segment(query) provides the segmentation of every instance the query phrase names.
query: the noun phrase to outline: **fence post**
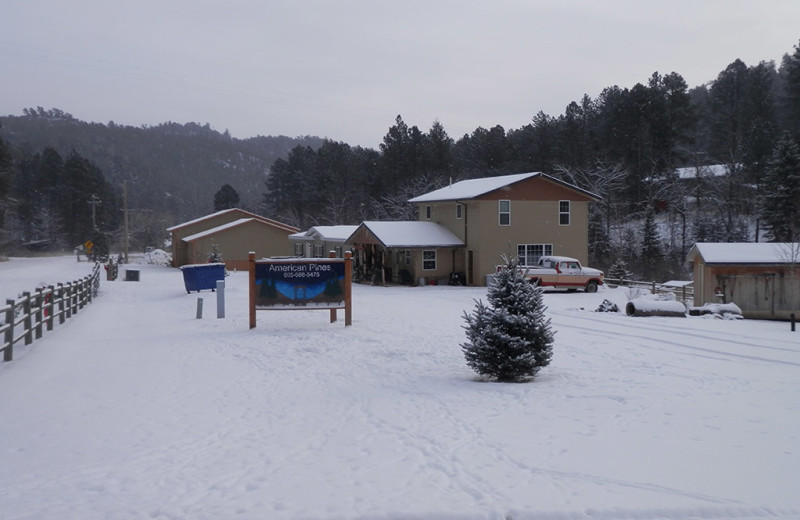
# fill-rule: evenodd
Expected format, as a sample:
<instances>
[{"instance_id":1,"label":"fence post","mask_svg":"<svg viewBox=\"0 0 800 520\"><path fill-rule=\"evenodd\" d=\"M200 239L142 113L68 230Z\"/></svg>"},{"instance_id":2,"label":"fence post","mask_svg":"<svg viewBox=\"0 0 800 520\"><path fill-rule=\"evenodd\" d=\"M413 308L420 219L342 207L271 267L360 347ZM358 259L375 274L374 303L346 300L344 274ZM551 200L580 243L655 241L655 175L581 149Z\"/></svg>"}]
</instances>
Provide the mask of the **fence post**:
<instances>
[{"instance_id":1,"label":"fence post","mask_svg":"<svg viewBox=\"0 0 800 520\"><path fill-rule=\"evenodd\" d=\"M330 309L330 323L335 323L337 320L337 309ZM335 258L336 254L334 250L329 251L329 258Z\"/></svg>"},{"instance_id":2,"label":"fence post","mask_svg":"<svg viewBox=\"0 0 800 520\"><path fill-rule=\"evenodd\" d=\"M86 299L86 278L83 278L78 281L78 309L82 309L85 305Z\"/></svg>"},{"instance_id":3,"label":"fence post","mask_svg":"<svg viewBox=\"0 0 800 520\"><path fill-rule=\"evenodd\" d=\"M203 298L199 297L198 296L197 301L196 319L202 319L203 305Z\"/></svg>"},{"instance_id":4,"label":"fence post","mask_svg":"<svg viewBox=\"0 0 800 520\"><path fill-rule=\"evenodd\" d=\"M63 324L66 318L65 313L66 312L65 308L65 304L64 297L65 299L64 284L62 283L58 283L58 304L59 324Z\"/></svg>"},{"instance_id":5,"label":"fence post","mask_svg":"<svg viewBox=\"0 0 800 520\"><path fill-rule=\"evenodd\" d=\"M45 309L46 323L46 327L49 332L53 330L53 316L55 309L54 305L55 293L55 289L53 285L49 285L47 289L49 294L45 297L46 301L47 299Z\"/></svg>"},{"instance_id":6,"label":"fence post","mask_svg":"<svg viewBox=\"0 0 800 520\"><path fill-rule=\"evenodd\" d=\"M32 332L31 313L31 293L27 291L23 293L23 299L22 303L23 307L23 329L25 340L25 345L31 344L33 340Z\"/></svg>"},{"instance_id":7,"label":"fence post","mask_svg":"<svg viewBox=\"0 0 800 520\"><path fill-rule=\"evenodd\" d=\"M87 276L86 278L87 290L87 303L92 303L93 299L92 289L93 287L93 277L94 279L93 273L91 276Z\"/></svg>"},{"instance_id":8,"label":"fence post","mask_svg":"<svg viewBox=\"0 0 800 520\"><path fill-rule=\"evenodd\" d=\"M15 317L15 307L16 303L14 299L7 299L5 304L9 306L9 308L6 312L5 320L8 327L5 332L5 339L4 341L7 345L4 351L4 361L7 362L13 360L14 331Z\"/></svg>"},{"instance_id":9,"label":"fence post","mask_svg":"<svg viewBox=\"0 0 800 520\"><path fill-rule=\"evenodd\" d=\"M71 285L71 302L72 314L76 314L78 309L79 290L79 286L77 281L73 281Z\"/></svg>"},{"instance_id":10,"label":"fence post","mask_svg":"<svg viewBox=\"0 0 800 520\"><path fill-rule=\"evenodd\" d=\"M73 285L70 281L65 284L65 292L64 296L65 300L65 318L70 319L72 315L72 301Z\"/></svg>"},{"instance_id":11,"label":"fence post","mask_svg":"<svg viewBox=\"0 0 800 520\"><path fill-rule=\"evenodd\" d=\"M43 313L44 300L43 289L41 288L36 288L37 296L37 303L35 316L36 320L35 333L35 339L41 339L42 335Z\"/></svg>"}]
</instances>

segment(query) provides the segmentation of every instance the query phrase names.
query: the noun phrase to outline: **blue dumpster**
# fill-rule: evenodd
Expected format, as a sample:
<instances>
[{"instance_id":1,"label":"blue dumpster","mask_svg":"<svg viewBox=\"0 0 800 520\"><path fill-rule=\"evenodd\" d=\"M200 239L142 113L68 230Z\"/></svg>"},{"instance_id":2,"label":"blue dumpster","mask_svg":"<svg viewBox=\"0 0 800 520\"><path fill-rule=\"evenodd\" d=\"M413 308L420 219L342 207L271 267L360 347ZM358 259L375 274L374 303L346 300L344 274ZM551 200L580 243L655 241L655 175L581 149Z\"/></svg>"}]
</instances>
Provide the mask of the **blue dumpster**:
<instances>
[{"instance_id":1,"label":"blue dumpster","mask_svg":"<svg viewBox=\"0 0 800 520\"><path fill-rule=\"evenodd\" d=\"M209 263L207 264L192 264L181 266L186 291L189 293L206 289L215 290L217 281L225 279L225 263Z\"/></svg>"}]
</instances>

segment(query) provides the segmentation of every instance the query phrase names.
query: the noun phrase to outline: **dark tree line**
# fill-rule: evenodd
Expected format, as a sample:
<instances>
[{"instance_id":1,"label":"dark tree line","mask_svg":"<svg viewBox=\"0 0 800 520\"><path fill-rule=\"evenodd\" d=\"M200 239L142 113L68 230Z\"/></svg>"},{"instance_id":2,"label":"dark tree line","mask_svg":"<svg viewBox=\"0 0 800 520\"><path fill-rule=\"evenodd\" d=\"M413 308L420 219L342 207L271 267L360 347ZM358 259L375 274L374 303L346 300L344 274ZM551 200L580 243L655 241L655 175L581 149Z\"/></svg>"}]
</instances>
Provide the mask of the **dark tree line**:
<instances>
[{"instance_id":1,"label":"dark tree line","mask_svg":"<svg viewBox=\"0 0 800 520\"><path fill-rule=\"evenodd\" d=\"M12 174L6 188L4 228L5 233L13 231L22 242L32 248L39 248L69 250L90 240L103 243L106 234L116 231L122 218L120 211L119 192L108 183L98 167L74 151L64 159L53 148L45 148L41 153L25 154L12 170Z\"/></svg>"},{"instance_id":2,"label":"dark tree line","mask_svg":"<svg viewBox=\"0 0 800 520\"><path fill-rule=\"evenodd\" d=\"M604 201L593 205L590 221L590 255L594 264L607 268L617 259L625 261L638 276L680 276L687 250L696 241L734 241L795 236L776 230L775 206L796 216L800 208L788 201L792 195L776 199L775 153L782 136L796 143L800 134L800 47L785 56L779 68L772 61L749 66L736 59L711 82L691 89L679 73L655 74L630 88L608 87L594 100L587 95L567 106L563 115L555 117L538 112L528 124L518 129L480 128L453 140L437 120L427 133L397 117L385 136L378 152L326 141L320 149L299 146L273 164L266 186L262 210L302 228L316 224L357 223L366 218L415 218L405 200L454 180L540 170L600 194ZM678 176L679 168L694 167L689 178ZM345 172L347 183L337 179L332 171Z\"/></svg>"},{"instance_id":3,"label":"dark tree line","mask_svg":"<svg viewBox=\"0 0 800 520\"><path fill-rule=\"evenodd\" d=\"M750 66L737 59L706 84L690 88L678 73L655 74L631 87L608 86L595 98L585 95L556 117L539 112L522 128L482 127L456 138L448 135L442 122L435 121L426 132L397 116L377 150L313 138L258 137L241 141L203 125L166 123L148 129L80 122L60 110L26 109L25 116L0 118L0 212L6 241L46 233L71 246L86 231L86 193L102 190L103 210L109 212L123 182L127 183L134 224L145 241L157 242L167 226L234 204L303 228L318 224L355 224L368 219L414 219L408 198L462 179L541 170L603 196L590 215L590 254L592 263L605 269L619 259L640 277L679 274L688 248L696 241L797 240L796 168L793 164L800 131L800 46L779 63L765 62ZM103 217L103 226L117 226L119 206ZM79 216L74 223L61 222L70 211ZM680 176L678 172L689 166L691 174ZM114 187L103 189L102 176Z\"/></svg>"}]
</instances>

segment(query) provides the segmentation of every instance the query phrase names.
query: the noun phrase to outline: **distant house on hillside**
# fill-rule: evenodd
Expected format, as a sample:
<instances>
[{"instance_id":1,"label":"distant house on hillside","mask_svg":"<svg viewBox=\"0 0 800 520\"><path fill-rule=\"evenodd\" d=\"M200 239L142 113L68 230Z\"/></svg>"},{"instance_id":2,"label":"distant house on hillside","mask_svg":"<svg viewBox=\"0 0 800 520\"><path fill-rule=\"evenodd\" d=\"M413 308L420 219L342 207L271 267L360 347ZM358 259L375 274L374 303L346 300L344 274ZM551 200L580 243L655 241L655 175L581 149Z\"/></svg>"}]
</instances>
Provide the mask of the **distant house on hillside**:
<instances>
[{"instance_id":1,"label":"distant house on hillside","mask_svg":"<svg viewBox=\"0 0 800 520\"><path fill-rule=\"evenodd\" d=\"M336 256L340 258L344 258L344 252L351 249L351 245L346 242L358 226L352 225L338 225L336 226L315 226L304 232L301 232L288 236L293 245L293 255L299 257L315 258L328 257L331 251L335 251Z\"/></svg>"},{"instance_id":2,"label":"distant house on hillside","mask_svg":"<svg viewBox=\"0 0 800 520\"><path fill-rule=\"evenodd\" d=\"M694 305L700 306L706 303L734 303L741 308L745 318L775 319L789 319L792 313L800 318L800 243L696 243L690 251L687 260L693 263L694 279Z\"/></svg>"},{"instance_id":3,"label":"distant house on hillside","mask_svg":"<svg viewBox=\"0 0 800 520\"><path fill-rule=\"evenodd\" d=\"M296 228L238 208L224 210L168 228L171 234L173 266L178 267L184 265L208 262L209 254L216 250L220 252L228 269L248 270L248 252L255 251L258 257L279 256L289 256L292 252L292 246L288 236L298 232Z\"/></svg>"},{"instance_id":4,"label":"distant house on hillside","mask_svg":"<svg viewBox=\"0 0 800 520\"><path fill-rule=\"evenodd\" d=\"M485 285L485 275L494 273L503 256L519 257L522 267L535 265L542 255L558 255L574 257L586 265L588 258L588 226L589 204L601 200L598 195L540 172L465 180L411 199L410 202L417 204L419 221L435 223L450 231L464 245L452 251L452 258L447 261L453 270L464 274L468 285Z\"/></svg>"}]
</instances>

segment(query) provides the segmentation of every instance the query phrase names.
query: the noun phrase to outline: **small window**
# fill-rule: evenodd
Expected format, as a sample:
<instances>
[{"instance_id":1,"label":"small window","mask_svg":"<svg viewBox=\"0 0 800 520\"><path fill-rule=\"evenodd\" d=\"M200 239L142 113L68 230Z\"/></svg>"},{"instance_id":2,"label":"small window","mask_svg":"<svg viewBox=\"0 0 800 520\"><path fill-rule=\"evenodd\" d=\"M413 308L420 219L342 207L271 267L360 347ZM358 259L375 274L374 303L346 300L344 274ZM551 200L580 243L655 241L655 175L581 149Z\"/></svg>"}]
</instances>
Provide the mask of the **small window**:
<instances>
[{"instance_id":1,"label":"small window","mask_svg":"<svg viewBox=\"0 0 800 520\"><path fill-rule=\"evenodd\" d=\"M435 270L437 262L436 257L436 250L423 250L422 254L423 260L423 270Z\"/></svg>"},{"instance_id":2,"label":"small window","mask_svg":"<svg viewBox=\"0 0 800 520\"><path fill-rule=\"evenodd\" d=\"M341 246L337 246L334 248L335 252L335 253L338 258L343 258L343 247Z\"/></svg>"},{"instance_id":3,"label":"small window","mask_svg":"<svg viewBox=\"0 0 800 520\"><path fill-rule=\"evenodd\" d=\"M406 265L410 265L412 261L412 251L410 250L405 250L405 263Z\"/></svg>"},{"instance_id":4,"label":"small window","mask_svg":"<svg viewBox=\"0 0 800 520\"><path fill-rule=\"evenodd\" d=\"M559 202L559 224L567 226L570 225L570 200L563 200Z\"/></svg>"},{"instance_id":5,"label":"small window","mask_svg":"<svg viewBox=\"0 0 800 520\"><path fill-rule=\"evenodd\" d=\"M463 204L457 203L456 206L456 219L463 219Z\"/></svg>"},{"instance_id":6,"label":"small window","mask_svg":"<svg viewBox=\"0 0 800 520\"><path fill-rule=\"evenodd\" d=\"M427 220L431 220L432 214L432 209L430 205L427 205L426 208L426 218Z\"/></svg>"},{"instance_id":7,"label":"small window","mask_svg":"<svg viewBox=\"0 0 800 520\"><path fill-rule=\"evenodd\" d=\"M315 244L313 247L314 255L315 258L322 258L323 256L323 245L319 244Z\"/></svg>"},{"instance_id":8,"label":"small window","mask_svg":"<svg viewBox=\"0 0 800 520\"><path fill-rule=\"evenodd\" d=\"M499 226L510 226L510 200L500 200L498 205L499 217Z\"/></svg>"}]
</instances>

